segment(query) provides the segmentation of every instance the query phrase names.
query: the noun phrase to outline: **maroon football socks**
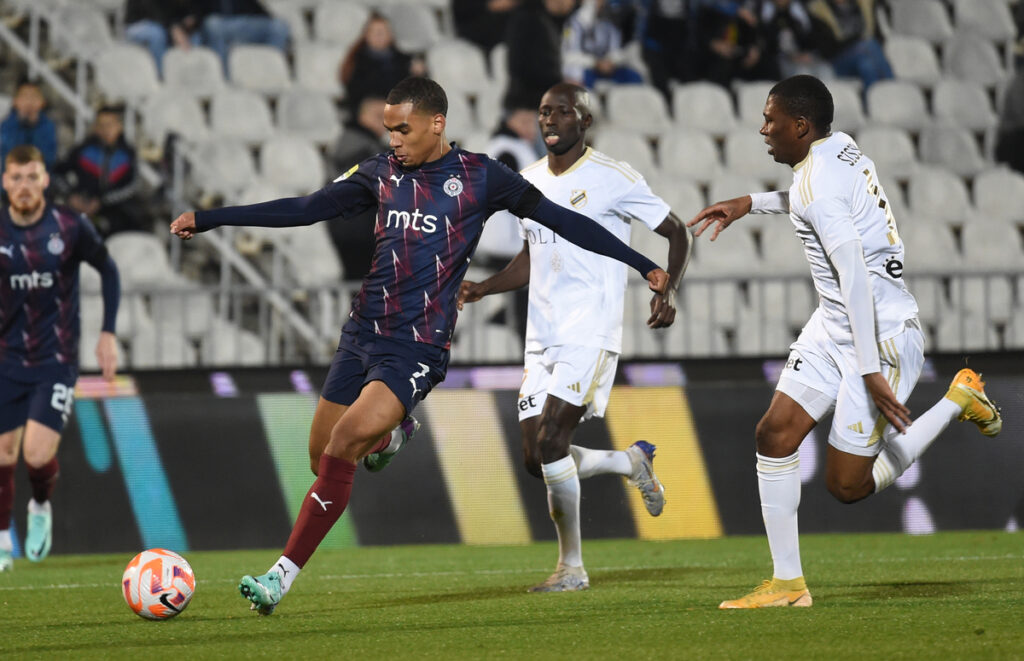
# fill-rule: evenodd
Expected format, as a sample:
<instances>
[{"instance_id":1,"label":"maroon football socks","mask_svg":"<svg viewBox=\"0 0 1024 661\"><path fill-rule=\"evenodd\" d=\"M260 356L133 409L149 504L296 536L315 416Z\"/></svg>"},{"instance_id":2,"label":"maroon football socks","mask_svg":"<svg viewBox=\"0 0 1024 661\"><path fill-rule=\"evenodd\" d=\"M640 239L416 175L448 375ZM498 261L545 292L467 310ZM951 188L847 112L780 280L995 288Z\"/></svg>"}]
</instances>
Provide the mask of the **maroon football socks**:
<instances>
[{"instance_id":1,"label":"maroon football socks","mask_svg":"<svg viewBox=\"0 0 1024 661\"><path fill-rule=\"evenodd\" d=\"M324 454L320 458L318 476L303 501L295 524L283 554L299 567L303 567L321 542L345 510L351 493L356 468L356 464Z\"/></svg>"}]
</instances>

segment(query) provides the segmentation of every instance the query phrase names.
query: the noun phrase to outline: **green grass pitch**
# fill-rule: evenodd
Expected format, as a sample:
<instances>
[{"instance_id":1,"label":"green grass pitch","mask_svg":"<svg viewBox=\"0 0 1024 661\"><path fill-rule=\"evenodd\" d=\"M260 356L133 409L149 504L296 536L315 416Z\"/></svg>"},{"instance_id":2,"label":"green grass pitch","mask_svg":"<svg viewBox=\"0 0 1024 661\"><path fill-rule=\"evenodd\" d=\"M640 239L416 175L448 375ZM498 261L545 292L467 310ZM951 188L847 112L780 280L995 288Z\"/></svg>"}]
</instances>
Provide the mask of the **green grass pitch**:
<instances>
[{"instance_id":1,"label":"green grass pitch","mask_svg":"<svg viewBox=\"0 0 1024 661\"><path fill-rule=\"evenodd\" d=\"M38 566L19 559L13 572L0 575L0 659L145 659L270 658L291 661L334 658L691 659L949 659L1024 658L1024 534L997 532L959 532L916 537L903 535L816 535L802 538L804 566L815 603L811 609L716 610L720 600L741 596L771 572L766 541L760 536L677 542L585 541L584 552L591 580L589 592L565 594L528 594L525 588L544 579L553 567L557 550L551 542L520 547L415 546L325 551L315 556L275 615L263 618L249 612L235 585L241 574L262 572L277 556L276 550L187 553L198 580L196 595L184 614L168 622L146 622L129 611L120 594L120 574L131 555L54 556Z\"/></svg>"}]
</instances>

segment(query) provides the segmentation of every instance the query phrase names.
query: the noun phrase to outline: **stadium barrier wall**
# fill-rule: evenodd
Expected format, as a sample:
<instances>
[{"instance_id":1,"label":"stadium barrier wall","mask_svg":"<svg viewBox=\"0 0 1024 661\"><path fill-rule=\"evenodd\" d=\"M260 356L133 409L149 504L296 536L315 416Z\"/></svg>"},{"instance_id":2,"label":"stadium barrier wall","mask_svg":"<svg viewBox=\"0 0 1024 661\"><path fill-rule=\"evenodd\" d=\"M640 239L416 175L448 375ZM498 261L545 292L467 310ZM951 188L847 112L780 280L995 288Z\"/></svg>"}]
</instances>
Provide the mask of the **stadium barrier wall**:
<instances>
[{"instance_id":1,"label":"stadium barrier wall","mask_svg":"<svg viewBox=\"0 0 1024 661\"><path fill-rule=\"evenodd\" d=\"M54 498L54 553L125 552L156 546L178 550L282 547L312 478L307 452L308 433L323 370L269 370L140 372L110 384L85 376L78 383L76 406L60 447L61 476ZM635 489L618 476L603 476L583 481L582 522L584 538L677 539L763 533L754 467L753 429L770 400L781 361L715 360L621 365L606 417L581 424L575 440L589 447L622 450L641 437L657 444L656 470L666 488L667 504L661 517L648 516ZM522 468L517 412L520 366L452 369L445 384L431 393L415 412L424 425L415 440L380 474L358 471L351 506L325 542L325 547L428 543L515 544L554 539L543 484ZM838 504L825 490L823 474L829 419L806 439L800 450L803 491L800 515L801 532L905 531L913 534L955 529L1015 529L1024 516L1024 425L1017 414L1024 402L1024 353L971 358L973 367L985 370L989 394L1004 405L1005 427L997 439L983 438L972 425L954 423L918 463L885 492L854 506ZM963 358L931 358L908 406L921 414L942 395ZM23 465L16 474L15 532L23 525L29 489Z\"/></svg>"}]
</instances>

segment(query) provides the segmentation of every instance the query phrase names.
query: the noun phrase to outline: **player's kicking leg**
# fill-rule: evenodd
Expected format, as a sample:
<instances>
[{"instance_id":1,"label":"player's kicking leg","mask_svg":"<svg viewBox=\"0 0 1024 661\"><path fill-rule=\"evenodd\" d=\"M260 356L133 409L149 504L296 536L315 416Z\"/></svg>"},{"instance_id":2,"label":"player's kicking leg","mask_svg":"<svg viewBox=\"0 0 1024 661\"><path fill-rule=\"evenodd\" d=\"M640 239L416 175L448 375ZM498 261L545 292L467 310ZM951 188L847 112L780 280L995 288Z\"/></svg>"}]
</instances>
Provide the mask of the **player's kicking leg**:
<instances>
[{"instance_id":1,"label":"player's kicking leg","mask_svg":"<svg viewBox=\"0 0 1024 661\"><path fill-rule=\"evenodd\" d=\"M654 472L653 462L657 446L642 440L634 443L624 451L597 450L576 445L570 446L570 451L576 464L580 481L596 475L617 474L626 477L631 485L639 490L645 506L651 516L659 516L663 510L665 502L664 487Z\"/></svg>"},{"instance_id":2,"label":"player's kicking leg","mask_svg":"<svg viewBox=\"0 0 1024 661\"><path fill-rule=\"evenodd\" d=\"M375 449L363 459L363 465L369 472L377 472L383 470L417 433L421 425L412 415L407 415L400 424L380 441Z\"/></svg>"}]
</instances>

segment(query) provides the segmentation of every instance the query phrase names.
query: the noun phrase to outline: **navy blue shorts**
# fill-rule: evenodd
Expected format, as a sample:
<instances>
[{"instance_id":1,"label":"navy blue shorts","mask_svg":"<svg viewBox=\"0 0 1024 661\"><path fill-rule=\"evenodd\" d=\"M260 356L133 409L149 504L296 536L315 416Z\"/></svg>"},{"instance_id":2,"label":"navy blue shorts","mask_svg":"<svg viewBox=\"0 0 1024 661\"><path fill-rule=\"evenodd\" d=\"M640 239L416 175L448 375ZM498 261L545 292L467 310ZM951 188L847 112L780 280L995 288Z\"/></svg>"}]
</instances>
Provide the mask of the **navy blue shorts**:
<instances>
[{"instance_id":1,"label":"navy blue shorts","mask_svg":"<svg viewBox=\"0 0 1024 661\"><path fill-rule=\"evenodd\" d=\"M350 320L343 328L338 348L324 383L321 395L326 400L343 405L350 405L356 400L365 384L377 380L381 381L392 391L405 407L406 414L410 413L432 388L445 379L449 358L449 351L441 347L425 343L403 341L380 335L360 327Z\"/></svg>"},{"instance_id":2,"label":"navy blue shorts","mask_svg":"<svg viewBox=\"0 0 1024 661\"><path fill-rule=\"evenodd\" d=\"M62 432L72 410L77 372L73 370L68 370L62 373L51 373L44 378L36 381L26 381L16 380L4 375L0 375L0 434L23 426L29 418L58 432Z\"/></svg>"}]
</instances>

